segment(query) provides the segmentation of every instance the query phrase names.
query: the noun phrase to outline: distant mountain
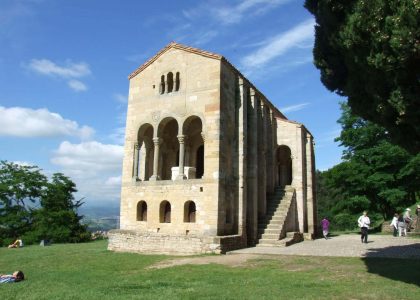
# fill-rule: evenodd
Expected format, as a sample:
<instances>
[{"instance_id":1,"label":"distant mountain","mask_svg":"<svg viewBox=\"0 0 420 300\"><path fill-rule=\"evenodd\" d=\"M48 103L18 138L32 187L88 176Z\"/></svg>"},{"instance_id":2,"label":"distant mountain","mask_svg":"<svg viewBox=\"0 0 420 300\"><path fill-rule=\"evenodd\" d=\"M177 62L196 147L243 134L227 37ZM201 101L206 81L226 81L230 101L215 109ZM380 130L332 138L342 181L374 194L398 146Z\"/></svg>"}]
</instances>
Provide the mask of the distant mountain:
<instances>
[{"instance_id":1,"label":"distant mountain","mask_svg":"<svg viewBox=\"0 0 420 300\"><path fill-rule=\"evenodd\" d=\"M82 205L78 210L79 214L84 216L87 218L103 218L118 217L120 213L120 209L119 206L90 206Z\"/></svg>"},{"instance_id":2,"label":"distant mountain","mask_svg":"<svg viewBox=\"0 0 420 300\"><path fill-rule=\"evenodd\" d=\"M78 214L83 216L82 222L88 225L88 229L92 232L99 231L109 231L107 230L115 229L119 227L119 207L115 206L83 206L78 209Z\"/></svg>"}]
</instances>

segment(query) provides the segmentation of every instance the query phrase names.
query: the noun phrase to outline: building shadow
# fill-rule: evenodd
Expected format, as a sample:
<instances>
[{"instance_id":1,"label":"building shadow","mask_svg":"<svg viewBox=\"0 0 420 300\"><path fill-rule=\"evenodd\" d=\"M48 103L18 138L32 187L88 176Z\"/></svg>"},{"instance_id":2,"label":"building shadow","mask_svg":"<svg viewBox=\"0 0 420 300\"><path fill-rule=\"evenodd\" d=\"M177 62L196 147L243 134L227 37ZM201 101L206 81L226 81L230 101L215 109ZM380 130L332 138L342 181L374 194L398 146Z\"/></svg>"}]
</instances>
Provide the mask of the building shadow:
<instances>
[{"instance_id":1,"label":"building shadow","mask_svg":"<svg viewBox=\"0 0 420 300\"><path fill-rule=\"evenodd\" d=\"M397 281L399 281L410 284L414 284L420 287L420 243L409 245L393 246L382 248L375 248L369 249L369 251L363 259L369 273L375 274Z\"/></svg>"}]
</instances>

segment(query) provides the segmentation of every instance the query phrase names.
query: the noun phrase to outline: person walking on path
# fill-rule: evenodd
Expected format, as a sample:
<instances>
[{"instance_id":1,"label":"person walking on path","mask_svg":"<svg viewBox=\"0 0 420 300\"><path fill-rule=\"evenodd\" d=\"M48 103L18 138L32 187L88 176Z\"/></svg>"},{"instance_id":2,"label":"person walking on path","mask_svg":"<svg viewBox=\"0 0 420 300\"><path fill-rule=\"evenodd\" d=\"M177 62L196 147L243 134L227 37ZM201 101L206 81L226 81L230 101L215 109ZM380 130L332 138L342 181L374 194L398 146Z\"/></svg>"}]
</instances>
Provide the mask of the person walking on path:
<instances>
[{"instance_id":1,"label":"person walking on path","mask_svg":"<svg viewBox=\"0 0 420 300\"><path fill-rule=\"evenodd\" d=\"M401 237L403 232L404 232L404 236L408 235L407 234L406 225L408 224L406 224L402 215L403 214L399 215L398 219L398 223L399 237Z\"/></svg>"},{"instance_id":2,"label":"person walking on path","mask_svg":"<svg viewBox=\"0 0 420 300\"><path fill-rule=\"evenodd\" d=\"M326 240L329 238L327 237L329 233L329 227L330 223L326 217L324 217L324 218L321 222L322 227L323 231L323 235Z\"/></svg>"},{"instance_id":3,"label":"person walking on path","mask_svg":"<svg viewBox=\"0 0 420 300\"><path fill-rule=\"evenodd\" d=\"M399 214L395 213L391 223L390 225L393 229L393 236L396 237L397 237L398 233L398 215Z\"/></svg>"},{"instance_id":4,"label":"person walking on path","mask_svg":"<svg viewBox=\"0 0 420 300\"><path fill-rule=\"evenodd\" d=\"M416 213L415 211L417 217L416 222L416 226L415 231L418 231L420 227L419 220L420 222L420 204L418 204L416 209Z\"/></svg>"},{"instance_id":5,"label":"person walking on path","mask_svg":"<svg viewBox=\"0 0 420 300\"><path fill-rule=\"evenodd\" d=\"M361 242L364 243L369 243L367 242L368 236L368 231L370 223L370 220L368 216L367 215L367 211L364 211L362 216L359 217L358 221L358 225L361 229Z\"/></svg>"}]
</instances>

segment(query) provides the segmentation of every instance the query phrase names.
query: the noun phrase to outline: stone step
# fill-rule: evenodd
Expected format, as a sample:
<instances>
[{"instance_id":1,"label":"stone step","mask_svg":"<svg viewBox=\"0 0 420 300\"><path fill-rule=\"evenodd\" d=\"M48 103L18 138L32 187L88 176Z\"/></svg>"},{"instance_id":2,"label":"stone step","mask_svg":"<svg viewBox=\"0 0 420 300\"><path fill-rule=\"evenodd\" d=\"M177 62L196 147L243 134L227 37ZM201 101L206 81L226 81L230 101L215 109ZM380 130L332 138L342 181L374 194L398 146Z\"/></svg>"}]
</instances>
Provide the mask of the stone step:
<instances>
[{"instance_id":1,"label":"stone step","mask_svg":"<svg viewBox=\"0 0 420 300\"><path fill-rule=\"evenodd\" d=\"M269 234L278 234L278 235L280 234L280 230L278 229L265 229L260 233Z\"/></svg>"},{"instance_id":2,"label":"stone step","mask_svg":"<svg viewBox=\"0 0 420 300\"><path fill-rule=\"evenodd\" d=\"M275 234L264 233L261 237L262 240L266 240L266 239L270 240L272 239L279 240L280 236L280 234L279 233Z\"/></svg>"}]
</instances>

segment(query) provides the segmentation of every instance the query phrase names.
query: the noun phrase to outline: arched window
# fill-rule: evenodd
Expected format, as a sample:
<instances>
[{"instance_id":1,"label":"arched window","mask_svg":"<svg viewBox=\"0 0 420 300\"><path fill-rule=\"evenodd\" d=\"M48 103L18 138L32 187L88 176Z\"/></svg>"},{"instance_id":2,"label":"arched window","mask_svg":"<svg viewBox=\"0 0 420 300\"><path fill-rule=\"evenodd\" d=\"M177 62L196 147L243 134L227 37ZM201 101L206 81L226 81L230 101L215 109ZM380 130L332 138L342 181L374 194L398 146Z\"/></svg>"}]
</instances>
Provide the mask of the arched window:
<instances>
[{"instance_id":1,"label":"arched window","mask_svg":"<svg viewBox=\"0 0 420 300\"><path fill-rule=\"evenodd\" d=\"M159 90L160 94L164 94L165 92L165 78L163 74L161 77L161 80Z\"/></svg>"},{"instance_id":2,"label":"arched window","mask_svg":"<svg viewBox=\"0 0 420 300\"><path fill-rule=\"evenodd\" d=\"M184 135L188 137L185 146L185 154L184 165L190 167L194 167L196 170L195 178L202 178L204 174L205 168L205 162L204 158L205 150L205 144L203 138L203 125L201 119L197 116L189 116L183 123L182 131Z\"/></svg>"},{"instance_id":3,"label":"arched window","mask_svg":"<svg viewBox=\"0 0 420 300\"><path fill-rule=\"evenodd\" d=\"M137 203L137 218L136 216L137 221L147 221L147 205L145 201L141 201Z\"/></svg>"},{"instance_id":4,"label":"arched window","mask_svg":"<svg viewBox=\"0 0 420 300\"><path fill-rule=\"evenodd\" d=\"M166 201L162 201L160 205L160 223L171 223L171 206L169 202L165 200Z\"/></svg>"},{"instance_id":5,"label":"arched window","mask_svg":"<svg viewBox=\"0 0 420 300\"><path fill-rule=\"evenodd\" d=\"M291 151L289 147L284 145L278 147L277 152L278 171L279 185L280 186L284 187L286 185L290 185L292 182L292 166Z\"/></svg>"},{"instance_id":6,"label":"arched window","mask_svg":"<svg viewBox=\"0 0 420 300\"><path fill-rule=\"evenodd\" d=\"M167 75L167 85L168 87L167 92L169 93L173 92L174 82L173 73L171 72L170 71Z\"/></svg>"},{"instance_id":7,"label":"arched window","mask_svg":"<svg viewBox=\"0 0 420 300\"><path fill-rule=\"evenodd\" d=\"M180 85L180 73L178 72L176 73L175 84L175 91L179 91Z\"/></svg>"},{"instance_id":8,"label":"arched window","mask_svg":"<svg viewBox=\"0 0 420 300\"><path fill-rule=\"evenodd\" d=\"M152 176L153 166L153 141L152 143L154 129L152 125L146 123L141 126L138 132L137 139L139 147L134 152L133 177L138 178L143 181L147 181Z\"/></svg>"},{"instance_id":9,"label":"arched window","mask_svg":"<svg viewBox=\"0 0 420 300\"><path fill-rule=\"evenodd\" d=\"M193 223L197 222L196 221L196 206L194 202L192 201L186 201L184 205L184 222Z\"/></svg>"},{"instance_id":10,"label":"arched window","mask_svg":"<svg viewBox=\"0 0 420 300\"><path fill-rule=\"evenodd\" d=\"M171 117L167 117L161 121L158 127L158 135L162 140L160 147L159 162L159 170L158 172L161 180L171 180L172 173L171 168L177 166L177 154L179 151L179 143L177 138L178 132L178 124L176 120Z\"/></svg>"}]
</instances>

